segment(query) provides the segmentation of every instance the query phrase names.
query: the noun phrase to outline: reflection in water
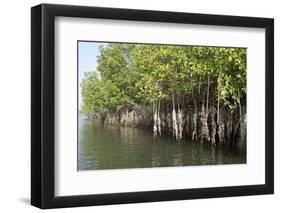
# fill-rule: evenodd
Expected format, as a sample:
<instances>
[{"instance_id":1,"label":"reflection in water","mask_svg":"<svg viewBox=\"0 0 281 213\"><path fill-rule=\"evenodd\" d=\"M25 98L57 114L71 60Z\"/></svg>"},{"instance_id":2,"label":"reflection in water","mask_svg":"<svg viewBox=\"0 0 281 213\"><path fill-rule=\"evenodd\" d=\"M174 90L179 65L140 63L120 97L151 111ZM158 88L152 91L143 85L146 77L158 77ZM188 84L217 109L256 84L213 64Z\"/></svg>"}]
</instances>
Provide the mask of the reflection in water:
<instances>
[{"instance_id":1,"label":"reflection in water","mask_svg":"<svg viewBox=\"0 0 281 213\"><path fill-rule=\"evenodd\" d=\"M159 167L177 166L200 165L223 164L237 164L246 163L246 158L245 154L240 154L228 149L219 146L215 147L208 144L201 144L189 141L176 142L173 138L163 136L157 139L153 139L151 132L147 130L127 127L108 126L104 126L94 121L86 119L80 116L79 119L79 131L78 154L78 170L108 169L127 168L136 168Z\"/></svg>"}]
</instances>

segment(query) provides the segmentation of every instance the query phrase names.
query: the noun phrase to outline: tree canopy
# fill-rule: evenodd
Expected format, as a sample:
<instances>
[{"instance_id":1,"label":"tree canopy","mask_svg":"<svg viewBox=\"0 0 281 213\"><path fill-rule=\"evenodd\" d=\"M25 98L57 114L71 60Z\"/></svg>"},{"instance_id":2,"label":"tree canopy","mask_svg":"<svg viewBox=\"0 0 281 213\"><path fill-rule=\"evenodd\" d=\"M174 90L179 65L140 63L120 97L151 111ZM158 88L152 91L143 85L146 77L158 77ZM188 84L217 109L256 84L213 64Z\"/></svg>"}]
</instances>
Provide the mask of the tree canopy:
<instances>
[{"instance_id":1,"label":"tree canopy","mask_svg":"<svg viewBox=\"0 0 281 213\"><path fill-rule=\"evenodd\" d=\"M215 96L225 105L234 110L237 108L240 101L246 94L246 48L210 47L143 44L126 44L112 43L105 47L100 45L100 54L97 59L98 65L96 70L90 73L86 73L81 84L83 101L82 111L86 113L113 111L117 111L125 107L131 107L135 105L149 105L156 101L162 100L167 101L171 100L172 96L181 97L187 97L192 95L192 91L202 89L206 90L206 82L210 81L211 87L215 92Z\"/></svg>"}]
</instances>

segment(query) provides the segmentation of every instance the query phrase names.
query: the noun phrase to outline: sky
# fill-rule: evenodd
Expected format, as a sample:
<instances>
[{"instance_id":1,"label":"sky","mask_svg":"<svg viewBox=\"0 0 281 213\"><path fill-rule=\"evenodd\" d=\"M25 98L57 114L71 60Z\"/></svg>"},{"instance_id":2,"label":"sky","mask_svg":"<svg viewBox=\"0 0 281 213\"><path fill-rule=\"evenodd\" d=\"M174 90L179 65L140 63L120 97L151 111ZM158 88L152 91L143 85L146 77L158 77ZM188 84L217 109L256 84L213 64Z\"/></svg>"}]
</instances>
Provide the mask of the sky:
<instances>
[{"instance_id":1,"label":"sky","mask_svg":"<svg viewBox=\"0 0 281 213\"><path fill-rule=\"evenodd\" d=\"M90 72L96 70L97 64L97 57L99 54L99 46L102 45L106 45L105 43L97 42L89 42L79 41L78 44L78 69L79 77L78 75L79 81L79 85L81 84L82 80L83 77L85 72ZM81 94L81 90L80 86L79 87L79 108L81 108L81 99L82 101Z\"/></svg>"}]
</instances>

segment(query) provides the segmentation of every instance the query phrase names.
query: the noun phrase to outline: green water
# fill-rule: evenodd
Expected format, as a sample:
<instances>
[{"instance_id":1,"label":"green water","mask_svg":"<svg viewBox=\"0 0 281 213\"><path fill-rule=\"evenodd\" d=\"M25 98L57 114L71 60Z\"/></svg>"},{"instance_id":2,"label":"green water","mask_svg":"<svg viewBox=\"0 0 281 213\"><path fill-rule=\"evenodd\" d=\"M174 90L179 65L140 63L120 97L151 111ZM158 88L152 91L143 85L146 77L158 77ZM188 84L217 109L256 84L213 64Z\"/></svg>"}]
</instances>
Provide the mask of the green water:
<instances>
[{"instance_id":1,"label":"green water","mask_svg":"<svg viewBox=\"0 0 281 213\"><path fill-rule=\"evenodd\" d=\"M174 166L206 165L223 164L239 164L246 163L246 158L245 154L240 154L236 151L219 146L214 147L208 144L200 144L195 142L187 141L177 142L172 138L168 136L163 136L157 140L153 139L151 131L147 130L127 127L107 126L100 125L98 122L84 118L83 116L79 116L78 152L78 170L112 169L129 168L169 167Z\"/></svg>"}]
</instances>

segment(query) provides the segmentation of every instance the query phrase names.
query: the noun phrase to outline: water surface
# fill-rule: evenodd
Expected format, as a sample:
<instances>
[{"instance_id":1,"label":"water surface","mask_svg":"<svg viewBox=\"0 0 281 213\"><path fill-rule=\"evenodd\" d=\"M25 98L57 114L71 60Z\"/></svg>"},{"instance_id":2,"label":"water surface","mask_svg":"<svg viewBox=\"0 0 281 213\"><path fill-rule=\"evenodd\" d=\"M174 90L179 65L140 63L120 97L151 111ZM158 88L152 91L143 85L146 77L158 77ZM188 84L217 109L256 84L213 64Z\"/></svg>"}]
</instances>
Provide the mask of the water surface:
<instances>
[{"instance_id":1,"label":"water surface","mask_svg":"<svg viewBox=\"0 0 281 213\"><path fill-rule=\"evenodd\" d=\"M128 127L109 126L103 125L94 120L89 120L82 116L79 116L78 139L78 170L112 169L129 168L169 167L174 166L206 165L223 164L239 164L246 163L246 158L245 154L240 154L236 151L219 146L214 147L208 144L202 144L190 141L177 142L169 136L163 136L158 139L153 139L152 132L148 130Z\"/></svg>"}]
</instances>

